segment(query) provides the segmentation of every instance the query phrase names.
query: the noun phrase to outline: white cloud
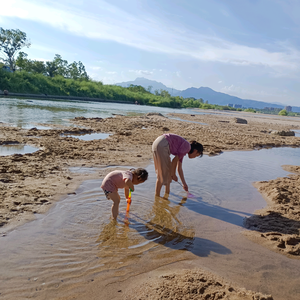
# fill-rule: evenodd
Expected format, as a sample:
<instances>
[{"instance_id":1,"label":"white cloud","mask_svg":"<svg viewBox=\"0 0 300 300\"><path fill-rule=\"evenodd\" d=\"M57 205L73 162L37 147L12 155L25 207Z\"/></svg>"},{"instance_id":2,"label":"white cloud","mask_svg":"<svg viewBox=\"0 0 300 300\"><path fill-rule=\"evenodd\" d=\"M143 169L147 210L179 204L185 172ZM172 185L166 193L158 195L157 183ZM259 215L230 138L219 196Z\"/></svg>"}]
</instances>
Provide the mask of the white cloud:
<instances>
[{"instance_id":1,"label":"white cloud","mask_svg":"<svg viewBox=\"0 0 300 300\"><path fill-rule=\"evenodd\" d=\"M117 72L113 71L109 71L105 73L110 74L112 74L110 75L117 74Z\"/></svg>"},{"instance_id":2,"label":"white cloud","mask_svg":"<svg viewBox=\"0 0 300 300\"><path fill-rule=\"evenodd\" d=\"M227 94L245 98L246 97L251 99L254 98L264 98L266 99L271 97L280 99L278 98L285 97L286 95L286 91L282 91L277 88L276 87L269 91L260 89L258 87L257 89L253 88L250 89L241 87L242 86L236 86L233 84L231 85L222 87L220 91Z\"/></svg>"},{"instance_id":3,"label":"white cloud","mask_svg":"<svg viewBox=\"0 0 300 300\"><path fill-rule=\"evenodd\" d=\"M102 70L102 67L96 66L90 66L89 69L96 70Z\"/></svg>"},{"instance_id":4,"label":"white cloud","mask_svg":"<svg viewBox=\"0 0 300 300\"><path fill-rule=\"evenodd\" d=\"M152 75L153 73L153 71L143 70L129 70L129 72L132 72L137 74L138 75Z\"/></svg>"},{"instance_id":5,"label":"white cloud","mask_svg":"<svg viewBox=\"0 0 300 300\"><path fill-rule=\"evenodd\" d=\"M219 82L218 80L218 83L222 83L221 79Z\"/></svg>"},{"instance_id":6,"label":"white cloud","mask_svg":"<svg viewBox=\"0 0 300 300\"><path fill-rule=\"evenodd\" d=\"M291 72L298 72L300 65L300 51L289 45L276 45L280 51L270 51L257 47L251 47L235 43L213 36L209 36L186 30L169 25L151 16L130 14L103 0L91 1L93 0L70 2L67 7L58 0L45 1L29 0L11 0L1 3L0 17L15 17L47 24L60 30L69 32L74 35L83 36L87 38L112 41L147 51L187 56L203 61L219 62L243 66L248 65L258 65L271 67L273 72L289 76ZM138 70L144 75L152 75L150 71ZM88 12L89 7L93 8Z\"/></svg>"}]
</instances>

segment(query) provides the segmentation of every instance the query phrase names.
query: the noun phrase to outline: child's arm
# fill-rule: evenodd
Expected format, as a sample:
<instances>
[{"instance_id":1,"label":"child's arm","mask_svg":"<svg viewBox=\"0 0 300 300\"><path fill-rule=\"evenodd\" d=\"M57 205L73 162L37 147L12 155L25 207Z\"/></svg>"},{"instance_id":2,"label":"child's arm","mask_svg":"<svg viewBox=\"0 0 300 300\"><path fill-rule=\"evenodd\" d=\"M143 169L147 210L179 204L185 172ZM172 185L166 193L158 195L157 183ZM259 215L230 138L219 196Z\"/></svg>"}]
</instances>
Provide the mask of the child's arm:
<instances>
[{"instance_id":1,"label":"child's arm","mask_svg":"<svg viewBox=\"0 0 300 300\"><path fill-rule=\"evenodd\" d=\"M179 161L179 157L176 155L173 159L171 163L171 175L172 179L176 181L178 180L176 174L176 167Z\"/></svg>"},{"instance_id":2,"label":"child's arm","mask_svg":"<svg viewBox=\"0 0 300 300\"><path fill-rule=\"evenodd\" d=\"M125 199L128 199L129 193L129 189L126 185L124 189Z\"/></svg>"},{"instance_id":3,"label":"child's arm","mask_svg":"<svg viewBox=\"0 0 300 300\"><path fill-rule=\"evenodd\" d=\"M134 190L134 186L132 182L128 177L126 180L125 178L125 185L126 183L125 191L127 188L128 194L129 192L129 187L133 192Z\"/></svg>"}]
</instances>

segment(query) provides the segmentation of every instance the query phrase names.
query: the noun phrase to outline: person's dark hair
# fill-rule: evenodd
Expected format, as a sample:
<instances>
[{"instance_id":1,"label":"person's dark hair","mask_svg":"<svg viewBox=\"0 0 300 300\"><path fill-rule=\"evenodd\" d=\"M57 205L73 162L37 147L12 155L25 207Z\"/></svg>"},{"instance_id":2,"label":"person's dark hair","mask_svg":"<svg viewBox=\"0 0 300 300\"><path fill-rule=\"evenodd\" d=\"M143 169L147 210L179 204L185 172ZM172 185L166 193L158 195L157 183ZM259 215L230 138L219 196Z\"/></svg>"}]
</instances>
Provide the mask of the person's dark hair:
<instances>
[{"instance_id":1,"label":"person's dark hair","mask_svg":"<svg viewBox=\"0 0 300 300\"><path fill-rule=\"evenodd\" d=\"M146 170L142 168L138 168L136 169L131 169L132 173L136 175L138 179L143 180L141 181L146 181L148 178L148 174L147 170Z\"/></svg>"},{"instance_id":2,"label":"person's dark hair","mask_svg":"<svg viewBox=\"0 0 300 300\"><path fill-rule=\"evenodd\" d=\"M195 141L191 141L190 143L191 147L191 150L189 152L190 154L194 152L193 151L196 149L200 154L200 157L204 156L203 155L203 145Z\"/></svg>"}]
</instances>

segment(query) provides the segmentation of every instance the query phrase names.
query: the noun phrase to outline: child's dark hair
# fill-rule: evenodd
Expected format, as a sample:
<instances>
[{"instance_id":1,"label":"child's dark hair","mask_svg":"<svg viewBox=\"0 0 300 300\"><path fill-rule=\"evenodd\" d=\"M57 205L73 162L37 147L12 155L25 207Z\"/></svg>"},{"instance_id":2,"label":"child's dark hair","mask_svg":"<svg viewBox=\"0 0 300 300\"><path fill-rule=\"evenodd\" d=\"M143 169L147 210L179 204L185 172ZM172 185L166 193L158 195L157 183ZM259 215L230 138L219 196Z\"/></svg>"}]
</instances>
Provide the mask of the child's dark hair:
<instances>
[{"instance_id":1,"label":"child's dark hair","mask_svg":"<svg viewBox=\"0 0 300 300\"><path fill-rule=\"evenodd\" d=\"M203 155L203 145L195 141L190 141L191 149L189 152L190 154L193 153L193 152L195 149L200 153L200 157L204 156Z\"/></svg>"},{"instance_id":2,"label":"child's dark hair","mask_svg":"<svg viewBox=\"0 0 300 300\"><path fill-rule=\"evenodd\" d=\"M136 175L138 179L142 181L146 181L148 178L148 173L146 169L140 168L136 168L138 169L131 169L131 172Z\"/></svg>"}]
</instances>

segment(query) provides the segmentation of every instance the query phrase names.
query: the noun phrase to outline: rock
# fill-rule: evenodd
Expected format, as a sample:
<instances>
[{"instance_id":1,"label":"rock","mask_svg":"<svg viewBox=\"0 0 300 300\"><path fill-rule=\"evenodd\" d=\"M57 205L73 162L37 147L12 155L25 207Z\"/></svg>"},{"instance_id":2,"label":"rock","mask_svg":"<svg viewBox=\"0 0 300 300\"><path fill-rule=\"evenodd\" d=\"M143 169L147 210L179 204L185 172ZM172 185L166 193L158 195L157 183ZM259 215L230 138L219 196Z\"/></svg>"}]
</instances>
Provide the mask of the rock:
<instances>
[{"instance_id":1,"label":"rock","mask_svg":"<svg viewBox=\"0 0 300 300\"><path fill-rule=\"evenodd\" d=\"M146 116L155 116L166 117L164 116L160 113L150 112L152 113L147 113Z\"/></svg>"},{"instance_id":2,"label":"rock","mask_svg":"<svg viewBox=\"0 0 300 300\"><path fill-rule=\"evenodd\" d=\"M247 124L247 120L246 119L238 118L233 118L229 121L232 123Z\"/></svg>"},{"instance_id":3,"label":"rock","mask_svg":"<svg viewBox=\"0 0 300 300\"><path fill-rule=\"evenodd\" d=\"M273 130L272 132L271 130L271 134L273 134L281 136L295 136L295 132L293 131L286 131L282 130L284 131Z\"/></svg>"}]
</instances>

